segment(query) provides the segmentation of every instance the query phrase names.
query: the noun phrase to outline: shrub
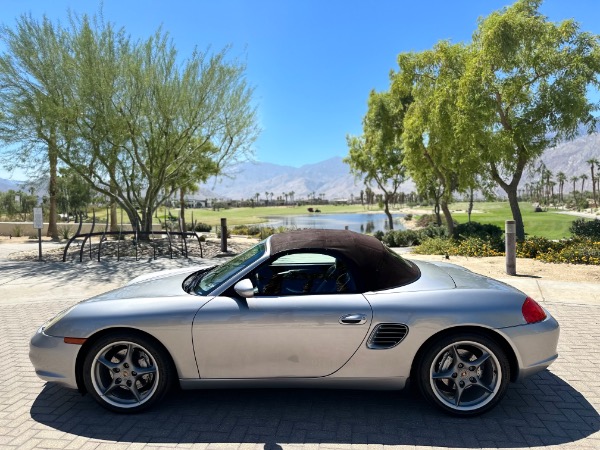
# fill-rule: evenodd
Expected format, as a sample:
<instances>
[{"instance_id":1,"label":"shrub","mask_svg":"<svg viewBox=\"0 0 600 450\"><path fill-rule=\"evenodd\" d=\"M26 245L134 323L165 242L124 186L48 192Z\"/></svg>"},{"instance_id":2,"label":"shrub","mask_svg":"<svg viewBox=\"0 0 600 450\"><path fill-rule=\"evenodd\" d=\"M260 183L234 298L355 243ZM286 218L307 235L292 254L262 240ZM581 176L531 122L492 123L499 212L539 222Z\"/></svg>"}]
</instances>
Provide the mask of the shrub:
<instances>
[{"instance_id":1,"label":"shrub","mask_svg":"<svg viewBox=\"0 0 600 450\"><path fill-rule=\"evenodd\" d=\"M419 216L418 216L416 220L416 225L419 227L428 227L432 225L437 225L437 219L436 215L432 214L424 214Z\"/></svg>"},{"instance_id":2,"label":"shrub","mask_svg":"<svg viewBox=\"0 0 600 450\"><path fill-rule=\"evenodd\" d=\"M383 241L387 245L391 247L403 247L419 245L424 239L435 237L447 237L447 232L445 228L446 227L430 226L426 228L418 230L390 230L384 234L381 232L377 232L375 237Z\"/></svg>"},{"instance_id":3,"label":"shrub","mask_svg":"<svg viewBox=\"0 0 600 450\"><path fill-rule=\"evenodd\" d=\"M600 241L595 241L588 239L572 239L574 240L561 241L562 245L549 249L547 252L538 254L537 259L545 262L558 263L584 264L593 265L600 265Z\"/></svg>"},{"instance_id":4,"label":"shrub","mask_svg":"<svg viewBox=\"0 0 600 450\"><path fill-rule=\"evenodd\" d=\"M505 253L498 251L494 241L490 240L486 240L479 237L468 237L458 242L458 244L453 247L449 254L463 256L480 257L501 256Z\"/></svg>"},{"instance_id":5,"label":"shrub","mask_svg":"<svg viewBox=\"0 0 600 450\"><path fill-rule=\"evenodd\" d=\"M454 244L452 240L447 238L439 237L425 238L422 243L418 246L413 249L414 253L420 254L441 255L450 254L453 248Z\"/></svg>"},{"instance_id":6,"label":"shrub","mask_svg":"<svg viewBox=\"0 0 600 450\"><path fill-rule=\"evenodd\" d=\"M248 226L246 225L235 225L230 229L233 234L242 235L249 235Z\"/></svg>"},{"instance_id":7,"label":"shrub","mask_svg":"<svg viewBox=\"0 0 600 450\"><path fill-rule=\"evenodd\" d=\"M420 244L420 239L419 232L414 230L389 230L383 237L383 242L387 245L391 247L404 247L416 245Z\"/></svg>"},{"instance_id":8,"label":"shrub","mask_svg":"<svg viewBox=\"0 0 600 450\"><path fill-rule=\"evenodd\" d=\"M534 237L528 237L525 241L517 242L517 256L525 258L536 258L540 254L545 253L552 249L557 249L559 244L550 240L546 238L542 237L532 236Z\"/></svg>"},{"instance_id":9,"label":"shrub","mask_svg":"<svg viewBox=\"0 0 600 450\"><path fill-rule=\"evenodd\" d=\"M579 198L576 203L576 206L578 210L582 210L586 209L590 207L590 205L587 199L583 198Z\"/></svg>"},{"instance_id":10,"label":"shrub","mask_svg":"<svg viewBox=\"0 0 600 450\"><path fill-rule=\"evenodd\" d=\"M427 238L438 237L442 237L449 238L447 228L443 226L432 225L418 231L421 241Z\"/></svg>"},{"instance_id":11,"label":"shrub","mask_svg":"<svg viewBox=\"0 0 600 450\"><path fill-rule=\"evenodd\" d=\"M470 222L457 225L454 229L454 237L458 238L463 237L465 238L470 237L478 237L483 239L496 238L502 239L503 233L502 229L499 226L490 224L482 224L478 222Z\"/></svg>"},{"instance_id":12,"label":"shrub","mask_svg":"<svg viewBox=\"0 0 600 450\"><path fill-rule=\"evenodd\" d=\"M195 224L193 229L197 232L210 232L212 228L211 225L199 222Z\"/></svg>"},{"instance_id":13,"label":"shrub","mask_svg":"<svg viewBox=\"0 0 600 450\"><path fill-rule=\"evenodd\" d=\"M73 234L73 230L71 226L62 226L58 228L58 233L61 238L65 240L68 240Z\"/></svg>"},{"instance_id":14,"label":"shrub","mask_svg":"<svg viewBox=\"0 0 600 450\"><path fill-rule=\"evenodd\" d=\"M572 224L569 230L574 237L587 238L595 240L600 242L600 219L589 220L581 219L576 219Z\"/></svg>"},{"instance_id":15,"label":"shrub","mask_svg":"<svg viewBox=\"0 0 600 450\"><path fill-rule=\"evenodd\" d=\"M382 242L385 235L385 233L383 231L379 230L372 235L376 238Z\"/></svg>"},{"instance_id":16,"label":"shrub","mask_svg":"<svg viewBox=\"0 0 600 450\"><path fill-rule=\"evenodd\" d=\"M23 235L23 231L21 227L19 225L15 225L17 226L14 226L11 232L11 235L14 237L20 237Z\"/></svg>"},{"instance_id":17,"label":"shrub","mask_svg":"<svg viewBox=\"0 0 600 450\"><path fill-rule=\"evenodd\" d=\"M216 234L217 238L221 238L221 227L217 227ZM227 232L227 238L230 238L231 236L231 231L228 227Z\"/></svg>"}]
</instances>

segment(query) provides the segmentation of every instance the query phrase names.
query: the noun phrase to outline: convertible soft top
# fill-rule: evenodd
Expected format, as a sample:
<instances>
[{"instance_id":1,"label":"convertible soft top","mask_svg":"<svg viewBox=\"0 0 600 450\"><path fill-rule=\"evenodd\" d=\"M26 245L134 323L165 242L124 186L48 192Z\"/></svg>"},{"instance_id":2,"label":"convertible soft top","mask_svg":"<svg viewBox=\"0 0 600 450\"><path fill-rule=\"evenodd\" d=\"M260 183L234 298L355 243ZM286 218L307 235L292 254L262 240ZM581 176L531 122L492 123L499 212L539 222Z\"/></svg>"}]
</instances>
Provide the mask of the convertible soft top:
<instances>
[{"instance_id":1,"label":"convertible soft top","mask_svg":"<svg viewBox=\"0 0 600 450\"><path fill-rule=\"evenodd\" d=\"M310 230L301 230L272 235L270 243L272 256L302 250L323 250L340 255L354 267L358 281L364 291L375 291L405 285L413 282L420 277L420 272L416 265L406 261L383 245L379 240L374 237L346 230L338 230L312 229Z\"/></svg>"}]
</instances>

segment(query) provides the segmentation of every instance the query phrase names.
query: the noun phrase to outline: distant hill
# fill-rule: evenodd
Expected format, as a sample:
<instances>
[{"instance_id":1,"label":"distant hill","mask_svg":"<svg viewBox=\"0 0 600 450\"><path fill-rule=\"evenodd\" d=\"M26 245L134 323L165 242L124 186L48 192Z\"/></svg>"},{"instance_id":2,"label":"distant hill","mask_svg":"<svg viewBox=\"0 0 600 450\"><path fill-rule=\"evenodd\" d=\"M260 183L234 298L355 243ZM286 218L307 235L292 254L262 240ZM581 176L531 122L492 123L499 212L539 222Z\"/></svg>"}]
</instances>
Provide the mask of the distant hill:
<instances>
[{"instance_id":1,"label":"distant hill","mask_svg":"<svg viewBox=\"0 0 600 450\"><path fill-rule=\"evenodd\" d=\"M222 197L234 199L249 199L258 192L263 200L266 192L273 192L275 198L293 190L295 199L307 198L313 191L317 197L323 193L327 199L350 198L351 193L356 197L365 188L361 180L356 180L340 157L335 157L318 163L303 166L299 168L262 162L240 164L231 174L231 178L213 179L201 186L216 192L215 197ZM568 178L585 174L590 176L590 169L586 161L593 158L600 159L600 132L590 135L584 134L571 141L564 142L547 150L541 159L555 176L560 171L564 172ZM526 171L522 180L521 185L539 178L538 175ZM414 183L410 180L401 186L401 191L408 192L415 191ZM566 182L565 192L572 190L572 183ZM498 193L503 194L502 190L498 187ZM588 179L586 186L591 187Z\"/></svg>"},{"instance_id":2,"label":"distant hill","mask_svg":"<svg viewBox=\"0 0 600 450\"><path fill-rule=\"evenodd\" d=\"M5 192L11 190L18 190L19 186L22 182L18 181L0 178L0 192Z\"/></svg>"},{"instance_id":3,"label":"distant hill","mask_svg":"<svg viewBox=\"0 0 600 450\"><path fill-rule=\"evenodd\" d=\"M273 192L273 199L293 191L295 200L306 199L313 192L317 197L323 193L326 199L350 198L351 194L358 198L361 190L365 190L364 183L360 180L355 180L348 167L340 157L334 157L318 163L305 165L298 168L294 167L261 162L248 162L240 164L231 172L230 176L216 180L212 179L200 186L211 190L223 197L233 199L248 199L259 193L259 199L265 199L265 192ZM410 181L404 189L409 190L415 189Z\"/></svg>"},{"instance_id":4,"label":"distant hill","mask_svg":"<svg viewBox=\"0 0 600 450\"><path fill-rule=\"evenodd\" d=\"M590 166L586 161L594 158L600 160L600 133L595 133L590 135L585 134L571 141L561 143L555 147L547 149L540 159L553 174L555 182L556 180L556 174L561 171L564 172L568 179L574 176L580 176L585 173L588 177L585 184L586 188L591 190L590 171ZM565 192L570 192L572 189L572 182L565 182ZM533 174L526 174L524 182L530 181L536 178ZM576 186L579 190L582 182L578 182Z\"/></svg>"}]
</instances>

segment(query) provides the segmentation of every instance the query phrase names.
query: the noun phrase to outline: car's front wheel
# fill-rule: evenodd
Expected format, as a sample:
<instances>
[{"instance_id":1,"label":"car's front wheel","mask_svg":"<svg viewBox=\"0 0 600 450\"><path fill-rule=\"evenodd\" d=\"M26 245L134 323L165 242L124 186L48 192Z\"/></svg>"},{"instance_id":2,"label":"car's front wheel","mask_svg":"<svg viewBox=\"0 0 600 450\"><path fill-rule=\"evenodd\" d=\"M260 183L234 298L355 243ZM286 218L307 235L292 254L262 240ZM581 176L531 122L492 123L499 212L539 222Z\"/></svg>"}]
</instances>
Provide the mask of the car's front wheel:
<instances>
[{"instance_id":1,"label":"car's front wheel","mask_svg":"<svg viewBox=\"0 0 600 450\"><path fill-rule=\"evenodd\" d=\"M510 378L510 366L505 351L494 341L483 335L471 333L462 333L443 337L428 347L422 357L418 369L418 384L421 392L426 399L441 409L454 415L471 416L483 413L493 408L504 397Z\"/></svg>"},{"instance_id":2,"label":"car's front wheel","mask_svg":"<svg viewBox=\"0 0 600 450\"><path fill-rule=\"evenodd\" d=\"M102 337L91 346L86 355L83 366L83 378L86 389L98 403L110 410L123 413L131 413L138 412L148 409L162 398L168 390L172 381L170 359L162 347L149 338L133 333L120 333Z\"/></svg>"}]
</instances>

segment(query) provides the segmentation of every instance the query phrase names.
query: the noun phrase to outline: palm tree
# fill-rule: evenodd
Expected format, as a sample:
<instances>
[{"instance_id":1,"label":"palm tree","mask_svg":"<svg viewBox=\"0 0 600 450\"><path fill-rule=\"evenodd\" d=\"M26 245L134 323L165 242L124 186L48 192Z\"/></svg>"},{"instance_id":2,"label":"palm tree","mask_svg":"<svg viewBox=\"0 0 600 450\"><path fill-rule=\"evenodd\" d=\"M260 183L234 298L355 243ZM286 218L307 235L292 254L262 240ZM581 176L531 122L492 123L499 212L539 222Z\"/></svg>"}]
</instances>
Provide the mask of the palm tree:
<instances>
[{"instance_id":1,"label":"palm tree","mask_svg":"<svg viewBox=\"0 0 600 450\"><path fill-rule=\"evenodd\" d=\"M570 179L570 180L573 184L573 189L572 191L573 193L574 198L576 194L576 188L575 184L579 179L580 178L576 176L572 176Z\"/></svg>"},{"instance_id":2,"label":"palm tree","mask_svg":"<svg viewBox=\"0 0 600 450\"><path fill-rule=\"evenodd\" d=\"M567 179L567 178L564 172L561 171L557 173L557 180L559 184L559 198L561 203L565 202L564 201L563 198L563 194L564 184Z\"/></svg>"},{"instance_id":3,"label":"palm tree","mask_svg":"<svg viewBox=\"0 0 600 450\"><path fill-rule=\"evenodd\" d=\"M595 158L593 158L586 161L590 165L591 173L592 186L593 194L594 205L597 209L596 188L594 171L594 167L596 164L596 166L600 164L599 160Z\"/></svg>"},{"instance_id":4,"label":"palm tree","mask_svg":"<svg viewBox=\"0 0 600 450\"><path fill-rule=\"evenodd\" d=\"M578 178L580 178L582 182L581 188L582 196L584 192L584 186L585 182L588 178L589 177L585 174L583 174Z\"/></svg>"}]
</instances>

